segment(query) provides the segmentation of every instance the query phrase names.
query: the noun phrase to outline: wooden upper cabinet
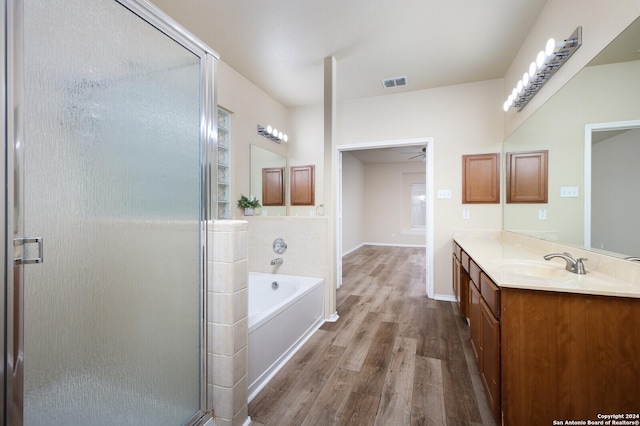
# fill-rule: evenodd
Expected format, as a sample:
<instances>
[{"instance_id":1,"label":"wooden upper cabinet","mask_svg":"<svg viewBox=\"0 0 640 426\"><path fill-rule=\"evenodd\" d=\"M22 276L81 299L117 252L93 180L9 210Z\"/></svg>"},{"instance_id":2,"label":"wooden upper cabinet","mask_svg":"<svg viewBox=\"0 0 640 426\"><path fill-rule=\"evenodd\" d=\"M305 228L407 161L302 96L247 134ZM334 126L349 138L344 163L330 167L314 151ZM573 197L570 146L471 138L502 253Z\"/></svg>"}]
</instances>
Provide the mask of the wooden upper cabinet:
<instances>
[{"instance_id":1,"label":"wooden upper cabinet","mask_svg":"<svg viewBox=\"0 0 640 426\"><path fill-rule=\"evenodd\" d=\"M506 203L547 203L548 199L548 150L536 151L506 153Z\"/></svg>"},{"instance_id":2,"label":"wooden upper cabinet","mask_svg":"<svg viewBox=\"0 0 640 426\"><path fill-rule=\"evenodd\" d=\"M262 206L285 206L284 193L284 168L262 168Z\"/></svg>"},{"instance_id":3,"label":"wooden upper cabinet","mask_svg":"<svg viewBox=\"0 0 640 426\"><path fill-rule=\"evenodd\" d=\"M315 205L315 196L314 165L308 165L306 166L296 166L290 167L290 197L291 205L294 206Z\"/></svg>"},{"instance_id":4,"label":"wooden upper cabinet","mask_svg":"<svg viewBox=\"0 0 640 426\"><path fill-rule=\"evenodd\" d=\"M463 163L462 167L463 171L462 182L463 186L462 197L462 203L500 203L499 174L499 153L489 153L491 154L467 155L462 155Z\"/></svg>"}]
</instances>

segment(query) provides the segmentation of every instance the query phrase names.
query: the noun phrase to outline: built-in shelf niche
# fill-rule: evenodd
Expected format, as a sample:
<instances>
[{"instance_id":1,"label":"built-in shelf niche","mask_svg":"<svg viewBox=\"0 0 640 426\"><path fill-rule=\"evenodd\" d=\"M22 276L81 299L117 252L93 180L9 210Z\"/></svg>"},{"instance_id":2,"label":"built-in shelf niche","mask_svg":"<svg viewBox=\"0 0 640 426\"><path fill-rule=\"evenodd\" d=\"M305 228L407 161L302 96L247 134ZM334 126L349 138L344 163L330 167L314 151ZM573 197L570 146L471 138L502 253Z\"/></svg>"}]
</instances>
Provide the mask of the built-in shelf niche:
<instances>
[{"instance_id":1,"label":"built-in shelf niche","mask_svg":"<svg viewBox=\"0 0 640 426\"><path fill-rule=\"evenodd\" d=\"M231 163L230 148L230 113L218 107L218 136L216 165L217 181L217 208L213 211L217 212L217 219L229 219L230 215L230 167Z\"/></svg>"}]
</instances>

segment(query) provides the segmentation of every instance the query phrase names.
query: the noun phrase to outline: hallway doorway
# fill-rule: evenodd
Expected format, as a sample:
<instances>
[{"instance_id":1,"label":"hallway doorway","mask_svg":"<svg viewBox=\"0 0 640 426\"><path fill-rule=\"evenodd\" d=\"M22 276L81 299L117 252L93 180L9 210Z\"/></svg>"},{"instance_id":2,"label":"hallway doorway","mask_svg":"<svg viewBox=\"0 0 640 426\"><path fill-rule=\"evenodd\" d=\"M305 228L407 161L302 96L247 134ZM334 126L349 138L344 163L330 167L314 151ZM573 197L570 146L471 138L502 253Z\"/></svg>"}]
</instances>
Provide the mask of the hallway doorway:
<instances>
[{"instance_id":1,"label":"hallway doorway","mask_svg":"<svg viewBox=\"0 0 640 426\"><path fill-rule=\"evenodd\" d=\"M433 138L420 138L407 140L382 141L338 146L337 159L338 171L336 197L337 215L336 227L337 231L336 239L337 289L342 285L342 257L347 252L371 241L366 241L364 235L356 236L348 241L349 247L344 247L345 233L349 228L345 226L346 215L357 215L364 218L367 213L367 208L363 204L360 210L353 212L358 207L353 207L351 195L352 188L344 188L345 171L343 154L347 153L364 158L384 157L387 163L413 162L412 166L406 166L407 171L414 171L419 170L424 173L424 231L418 231L408 226L397 224L395 228L385 232L394 234L391 236L399 241L398 245L416 245L405 243L412 239L404 237L412 235L415 242L415 235L423 234L424 238L419 240L419 245L425 245L425 292L430 297L434 297L433 265ZM368 160L363 161L384 161L382 160ZM384 245L395 245L391 242ZM366 192L376 192L375 189ZM416 164L420 165L416 170ZM403 237L405 244L401 242ZM409 208L408 204L405 209Z\"/></svg>"}]
</instances>

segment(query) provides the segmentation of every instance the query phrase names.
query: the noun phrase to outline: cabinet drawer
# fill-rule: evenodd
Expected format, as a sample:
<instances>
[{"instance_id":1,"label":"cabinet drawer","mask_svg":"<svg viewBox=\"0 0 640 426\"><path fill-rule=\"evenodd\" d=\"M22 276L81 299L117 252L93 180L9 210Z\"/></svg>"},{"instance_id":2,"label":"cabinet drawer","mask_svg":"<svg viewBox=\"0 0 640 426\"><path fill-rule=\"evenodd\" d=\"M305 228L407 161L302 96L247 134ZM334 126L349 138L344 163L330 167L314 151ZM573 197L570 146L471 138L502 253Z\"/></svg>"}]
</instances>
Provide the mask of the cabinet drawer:
<instances>
[{"instance_id":1,"label":"cabinet drawer","mask_svg":"<svg viewBox=\"0 0 640 426\"><path fill-rule=\"evenodd\" d=\"M470 258L466 252L462 251L461 254L461 262L463 267L467 272L468 274L469 270L469 264Z\"/></svg>"},{"instance_id":2,"label":"cabinet drawer","mask_svg":"<svg viewBox=\"0 0 640 426\"><path fill-rule=\"evenodd\" d=\"M500 318L500 292L499 287L495 285L489 277L482 271L480 274L480 291L482 296L491 310L495 317L498 319Z\"/></svg>"},{"instance_id":3,"label":"cabinet drawer","mask_svg":"<svg viewBox=\"0 0 640 426\"><path fill-rule=\"evenodd\" d=\"M470 260L470 267L469 265L470 273L469 271L471 280L475 286L476 288L480 289L480 272L481 270L477 264L472 260Z\"/></svg>"},{"instance_id":4,"label":"cabinet drawer","mask_svg":"<svg viewBox=\"0 0 640 426\"><path fill-rule=\"evenodd\" d=\"M461 260L461 254L462 250L460 246L454 241L453 244L453 250L455 255L458 260Z\"/></svg>"}]
</instances>

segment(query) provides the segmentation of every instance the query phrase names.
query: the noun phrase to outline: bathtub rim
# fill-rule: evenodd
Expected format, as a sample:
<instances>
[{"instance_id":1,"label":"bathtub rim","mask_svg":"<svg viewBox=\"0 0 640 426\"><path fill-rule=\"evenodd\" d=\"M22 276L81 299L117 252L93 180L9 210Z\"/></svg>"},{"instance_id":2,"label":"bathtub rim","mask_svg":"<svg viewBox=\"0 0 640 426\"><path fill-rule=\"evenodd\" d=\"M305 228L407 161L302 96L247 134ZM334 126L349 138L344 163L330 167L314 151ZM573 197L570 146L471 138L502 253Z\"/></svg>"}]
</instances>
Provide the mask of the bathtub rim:
<instances>
[{"instance_id":1,"label":"bathtub rim","mask_svg":"<svg viewBox=\"0 0 640 426\"><path fill-rule=\"evenodd\" d=\"M260 316L258 320L255 320L256 314L254 313L248 312L247 318L248 328L248 334L253 333L267 323L269 319L277 315L286 309L290 300L301 298L319 286L324 286L325 282L325 279L321 277L314 277L267 273L259 272L249 272L248 294L250 290L250 276L259 276L268 277L272 280L276 280L297 279L305 281L309 281L313 280L313 283L303 283L304 287L301 291L275 305L268 310L259 312ZM251 297L249 293L249 298Z\"/></svg>"}]
</instances>

